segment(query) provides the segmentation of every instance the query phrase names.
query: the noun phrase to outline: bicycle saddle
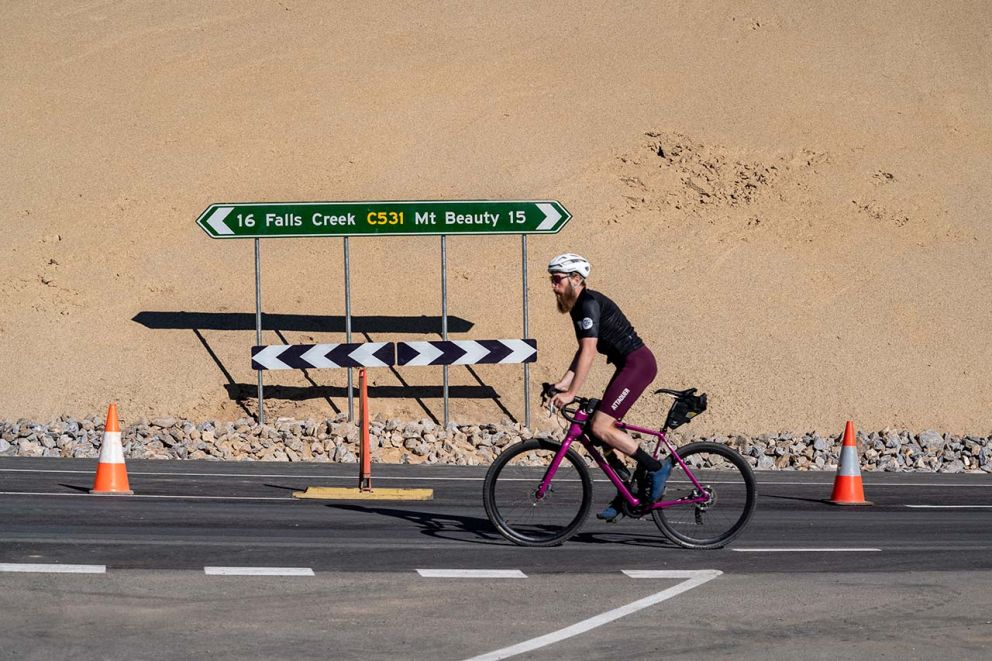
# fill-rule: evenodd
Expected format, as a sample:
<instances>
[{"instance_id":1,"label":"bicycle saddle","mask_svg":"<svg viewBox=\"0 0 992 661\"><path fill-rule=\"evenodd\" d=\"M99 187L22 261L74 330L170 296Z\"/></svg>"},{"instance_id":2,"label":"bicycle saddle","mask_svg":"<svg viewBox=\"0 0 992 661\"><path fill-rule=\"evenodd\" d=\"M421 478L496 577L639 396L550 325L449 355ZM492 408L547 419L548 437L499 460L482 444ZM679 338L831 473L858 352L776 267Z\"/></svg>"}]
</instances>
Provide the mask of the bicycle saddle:
<instances>
[{"instance_id":1,"label":"bicycle saddle","mask_svg":"<svg viewBox=\"0 0 992 661\"><path fill-rule=\"evenodd\" d=\"M676 390L662 388L655 391L654 390L654 394L663 393L671 395L677 398L682 398L692 396L696 392L697 388L692 388L685 390L680 391Z\"/></svg>"}]
</instances>

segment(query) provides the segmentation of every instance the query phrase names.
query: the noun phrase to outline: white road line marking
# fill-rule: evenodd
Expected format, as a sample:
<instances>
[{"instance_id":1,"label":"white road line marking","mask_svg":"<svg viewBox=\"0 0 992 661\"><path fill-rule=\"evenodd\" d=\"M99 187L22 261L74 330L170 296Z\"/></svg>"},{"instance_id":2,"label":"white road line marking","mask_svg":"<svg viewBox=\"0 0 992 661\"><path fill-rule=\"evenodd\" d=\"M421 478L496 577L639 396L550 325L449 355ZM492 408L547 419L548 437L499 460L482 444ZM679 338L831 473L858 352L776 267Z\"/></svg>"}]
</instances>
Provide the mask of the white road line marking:
<instances>
[{"instance_id":1,"label":"white road line marking","mask_svg":"<svg viewBox=\"0 0 992 661\"><path fill-rule=\"evenodd\" d=\"M212 567L208 566L204 568L204 574L209 575L242 576L314 576L314 571L310 568L291 568L269 567Z\"/></svg>"},{"instance_id":2,"label":"white road line marking","mask_svg":"<svg viewBox=\"0 0 992 661\"><path fill-rule=\"evenodd\" d=\"M719 570L699 570L697 571L661 571L651 574L651 578L689 578L677 585L639 600L582 621L554 632L521 643L472 658L467 661L487 661L508 658L515 655L541 648L583 633L671 598L705 583L722 574Z\"/></svg>"},{"instance_id":3,"label":"white road line marking","mask_svg":"<svg viewBox=\"0 0 992 661\"><path fill-rule=\"evenodd\" d=\"M197 477L273 478L290 478L310 480L338 480L355 481L354 475L317 475L295 474L240 473L161 472L141 471L128 470L130 476ZM992 488L992 482L967 484L945 484L930 482L900 482L882 483L870 482L871 489L893 487L932 487L937 486L941 488ZM411 476L384 476L376 475L375 481L457 481L480 482L484 481L484 475L473 477ZM49 473L93 475L93 470L43 469L24 469L0 468L0 473ZM762 483L767 487L786 486L834 486L832 480L827 482L771 481ZM595 477L594 482L610 482L606 477ZM863 477L872 474L863 471ZM179 462L183 460L173 460Z\"/></svg>"},{"instance_id":4,"label":"white road line marking","mask_svg":"<svg viewBox=\"0 0 992 661\"><path fill-rule=\"evenodd\" d=\"M13 563L0 563L0 572L46 573L72 573L95 574L106 574L106 565L51 564Z\"/></svg>"},{"instance_id":5,"label":"white road line marking","mask_svg":"<svg viewBox=\"0 0 992 661\"><path fill-rule=\"evenodd\" d=\"M297 502L292 496L276 497L226 496L186 495L160 495L134 494L121 497L117 500L148 499L170 499L223 500L252 501L276 501ZM87 493L59 492L22 492L0 491L0 495L6 495L21 496L25 495L34 496L56 496L79 497L93 497Z\"/></svg>"},{"instance_id":6,"label":"white road line marking","mask_svg":"<svg viewBox=\"0 0 992 661\"><path fill-rule=\"evenodd\" d=\"M492 570L478 569L474 570L456 569L417 569L416 571L420 576L428 578L528 578L521 570Z\"/></svg>"},{"instance_id":7,"label":"white road line marking","mask_svg":"<svg viewBox=\"0 0 992 661\"><path fill-rule=\"evenodd\" d=\"M976 504L974 505L904 505L908 508L931 509L951 509L988 508L992 508L992 505L980 505Z\"/></svg>"},{"instance_id":8,"label":"white road line marking","mask_svg":"<svg viewBox=\"0 0 992 661\"><path fill-rule=\"evenodd\" d=\"M771 547L767 548L732 548L731 550L737 552L771 553L784 552L879 552L883 550L879 548L851 547L817 548L778 548Z\"/></svg>"},{"instance_id":9,"label":"white road line marking","mask_svg":"<svg viewBox=\"0 0 992 661\"><path fill-rule=\"evenodd\" d=\"M712 579L721 574L721 572L717 570L622 570L622 573L632 578L659 578L682 579L692 579L703 575L707 572L713 573Z\"/></svg>"},{"instance_id":10,"label":"white road line marking","mask_svg":"<svg viewBox=\"0 0 992 661\"><path fill-rule=\"evenodd\" d=\"M195 477L224 477L247 478L289 478L305 480L336 480L355 481L355 475L323 475L289 474L245 473L210 473L188 472L155 472L128 470L128 476ZM480 482L484 481L484 475L473 477L412 476L385 476L375 475L375 481L461 481ZM75 474L93 476L93 470L41 469L20 469L0 468L0 473L8 472L15 473L44 473Z\"/></svg>"}]
</instances>

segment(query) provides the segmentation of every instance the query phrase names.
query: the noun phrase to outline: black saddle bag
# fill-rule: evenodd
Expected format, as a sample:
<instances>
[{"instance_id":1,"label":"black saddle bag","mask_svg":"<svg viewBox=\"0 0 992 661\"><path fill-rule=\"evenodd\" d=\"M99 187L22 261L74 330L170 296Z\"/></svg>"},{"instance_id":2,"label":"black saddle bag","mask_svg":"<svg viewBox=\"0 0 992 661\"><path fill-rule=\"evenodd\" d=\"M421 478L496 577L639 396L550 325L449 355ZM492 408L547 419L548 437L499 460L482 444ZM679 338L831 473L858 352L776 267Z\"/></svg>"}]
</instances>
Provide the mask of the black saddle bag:
<instances>
[{"instance_id":1,"label":"black saddle bag","mask_svg":"<svg viewBox=\"0 0 992 661\"><path fill-rule=\"evenodd\" d=\"M667 428L673 429L689 422L693 418L707 409L707 395L704 393L700 395L688 395L678 398L673 404L669 412L665 424Z\"/></svg>"}]
</instances>

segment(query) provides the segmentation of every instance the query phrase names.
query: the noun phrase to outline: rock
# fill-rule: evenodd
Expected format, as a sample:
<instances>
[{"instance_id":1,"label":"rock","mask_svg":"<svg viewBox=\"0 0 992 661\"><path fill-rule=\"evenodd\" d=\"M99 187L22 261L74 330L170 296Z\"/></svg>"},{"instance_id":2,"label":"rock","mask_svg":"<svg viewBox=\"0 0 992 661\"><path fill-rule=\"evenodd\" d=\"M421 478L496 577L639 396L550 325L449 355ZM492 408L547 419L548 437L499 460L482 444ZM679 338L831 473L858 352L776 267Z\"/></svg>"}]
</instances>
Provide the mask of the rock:
<instances>
[{"instance_id":1,"label":"rock","mask_svg":"<svg viewBox=\"0 0 992 661\"><path fill-rule=\"evenodd\" d=\"M956 459L942 466L941 472L948 473L960 473L964 471L965 467L964 463L960 460Z\"/></svg>"},{"instance_id":2,"label":"rock","mask_svg":"<svg viewBox=\"0 0 992 661\"><path fill-rule=\"evenodd\" d=\"M196 424L183 418L161 417L148 422L142 419L123 430L124 457L251 461L308 461L354 463L359 433L358 427L343 414L321 421L278 418L271 424L259 426L246 417L232 422L207 421ZM488 464L508 446L533 437L560 440L562 431L534 431L509 420L491 423L440 426L432 420L407 421L377 418L372 423L370 439L375 462L473 465ZM858 435L863 471L992 472L992 437L943 435L930 429L918 434L888 429ZM840 442L813 432L798 434L786 431L773 434L696 437L679 437L680 444L701 439L734 447L758 470L808 470L837 469ZM15 422L0 420L0 455L97 457L103 437L101 416L79 419L63 416L45 425L21 418Z\"/></svg>"},{"instance_id":3,"label":"rock","mask_svg":"<svg viewBox=\"0 0 992 661\"><path fill-rule=\"evenodd\" d=\"M33 441L22 441L19 445L18 455L24 457L38 457L43 456L44 449L40 444Z\"/></svg>"},{"instance_id":4,"label":"rock","mask_svg":"<svg viewBox=\"0 0 992 661\"><path fill-rule=\"evenodd\" d=\"M758 459L756 469L759 470L770 470L775 468L775 461L771 456L762 454Z\"/></svg>"},{"instance_id":5,"label":"rock","mask_svg":"<svg viewBox=\"0 0 992 661\"><path fill-rule=\"evenodd\" d=\"M928 430L919 434L918 441L921 447L937 452L942 451L945 446L945 441L941 435L933 431Z\"/></svg>"}]
</instances>

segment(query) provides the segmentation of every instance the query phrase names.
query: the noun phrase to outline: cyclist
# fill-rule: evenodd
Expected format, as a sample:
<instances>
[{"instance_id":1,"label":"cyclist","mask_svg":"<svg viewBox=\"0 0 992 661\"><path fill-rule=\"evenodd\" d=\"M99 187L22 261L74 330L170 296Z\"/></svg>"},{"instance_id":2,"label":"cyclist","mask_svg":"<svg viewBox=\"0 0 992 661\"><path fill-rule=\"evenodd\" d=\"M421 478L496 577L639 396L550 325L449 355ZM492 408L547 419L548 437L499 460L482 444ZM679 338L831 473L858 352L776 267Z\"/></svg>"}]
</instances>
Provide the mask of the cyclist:
<instances>
[{"instance_id":1,"label":"cyclist","mask_svg":"<svg viewBox=\"0 0 992 661\"><path fill-rule=\"evenodd\" d=\"M654 355L638 336L628 320L616 304L606 296L587 287L586 282L591 270L589 261L573 252L554 257L547 266L559 312L570 314L579 346L569 367L562 379L552 386L559 392L552 397L551 405L559 409L573 400L585 382L597 351L607 356L607 362L615 365L616 369L590 421L590 431L596 438L635 460L646 472L652 503L660 498L671 467L671 462L660 462L642 449L630 435L615 426L615 422L622 418L656 376L657 370ZM622 517L623 498L619 493L597 517L611 523Z\"/></svg>"}]
</instances>

